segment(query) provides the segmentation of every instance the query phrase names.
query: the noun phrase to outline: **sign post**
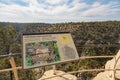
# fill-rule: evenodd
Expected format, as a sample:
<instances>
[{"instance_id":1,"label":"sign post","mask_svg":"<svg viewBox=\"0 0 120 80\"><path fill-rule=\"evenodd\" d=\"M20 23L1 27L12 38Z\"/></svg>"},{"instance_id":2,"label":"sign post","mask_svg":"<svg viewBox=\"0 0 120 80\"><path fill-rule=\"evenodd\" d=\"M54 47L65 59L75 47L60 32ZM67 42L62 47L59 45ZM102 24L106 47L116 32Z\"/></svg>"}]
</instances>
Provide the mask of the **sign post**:
<instances>
[{"instance_id":1,"label":"sign post","mask_svg":"<svg viewBox=\"0 0 120 80\"><path fill-rule=\"evenodd\" d=\"M53 65L53 72L54 70L53 74L56 75L56 65Z\"/></svg>"},{"instance_id":2,"label":"sign post","mask_svg":"<svg viewBox=\"0 0 120 80\"><path fill-rule=\"evenodd\" d=\"M62 32L58 33L59 32L55 33L47 33L31 34L23 34L22 38L23 50L23 68L26 69L37 67L49 65L53 65L55 64L64 62L69 61L78 60L79 58L77 51L72 38L71 34L68 32ZM53 68L55 69L55 65Z\"/></svg>"}]
</instances>

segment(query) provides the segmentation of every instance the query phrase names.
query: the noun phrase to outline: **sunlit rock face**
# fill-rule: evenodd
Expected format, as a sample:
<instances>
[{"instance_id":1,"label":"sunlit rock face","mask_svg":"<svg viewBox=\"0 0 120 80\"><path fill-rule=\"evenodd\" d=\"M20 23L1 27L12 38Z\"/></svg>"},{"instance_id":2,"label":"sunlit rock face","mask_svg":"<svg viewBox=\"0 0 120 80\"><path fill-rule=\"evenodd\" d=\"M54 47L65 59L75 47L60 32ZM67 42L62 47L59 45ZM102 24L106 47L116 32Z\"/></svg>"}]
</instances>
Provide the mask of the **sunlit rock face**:
<instances>
[{"instance_id":1,"label":"sunlit rock face","mask_svg":"<svg viewBox=\"0 0 120 80\"><path fill-rule=\"evenodd\" d=\"M42 79L49 80L77 80L77 77L76 76L65 73L66 72L56 70L54 75L54 70L48 70L50 71L46 71L43 76L39 79L37 80L44 80ZM65 75L60 75L63 74ZM52 77L55 76L57 77ZM49 79L44 79L47 78ZM59 76L56 76L57 75ZM53 78L50 78L51 77Z\"/></svg>"},{"instance_id":2,"label":"sunlit rock face","mask_svg":"<svg viewBox=\"0 0 120 80\"><path fill-rule=\"evenodd\" d=\"M115 80L115 78L120 79L120 69L119 71L120 67L120 50L119 50L115 57L111 60L107 61L107 63L105 65L105 69L116 69L116 71L111 71L113 70L109 71L107 70L98 74L93 80Z\"/></svg>"}]
</instances>

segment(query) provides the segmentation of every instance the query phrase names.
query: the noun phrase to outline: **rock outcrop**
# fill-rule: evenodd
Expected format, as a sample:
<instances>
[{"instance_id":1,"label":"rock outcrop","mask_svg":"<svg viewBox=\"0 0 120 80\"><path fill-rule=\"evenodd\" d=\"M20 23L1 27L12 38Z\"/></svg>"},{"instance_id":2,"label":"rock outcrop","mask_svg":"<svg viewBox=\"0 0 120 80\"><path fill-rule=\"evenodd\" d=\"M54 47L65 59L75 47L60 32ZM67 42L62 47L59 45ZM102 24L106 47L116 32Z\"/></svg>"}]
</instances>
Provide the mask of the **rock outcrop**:
<instances>
[{"instance_id":1,"label":"rock outcrop","mask_svg":"<svg viewBox=\"0 0 120 80\"><path fill-rule=\"evenodd\" d=\"M120 50L119 50L115 57L111 60L107 61L106 65L105 66L106 71L100 73L92 80L115 80L115 78L120 79L120 69L119 71L120 67ZM112 69L108 71L107 69ZM114 70L115 70L115 71L114 72Z\"/></svg>"},{"instance_id":2,"label":"rock outcrop","mask_svg":"<svg viewBox=\"0 0 120 80\"><path fill-rule=\"evenodd\" d=\"M57 70L54 72L56 73L55 75L53 70L48 70L50 71L46 71L43 76L39 79L37 80L45 80L43 79L48 80L77 80L77 77L73 75L65 73L65 72ZM65 75L60 75L63 74ZM49 79L44 79L47 78ZM58 75L58 76L57 77L57 75ZM55 76L55 77L54 78L54 76ZM50 79L50 77L51 77L51 78Z\"/></svg>"}]
</instances>

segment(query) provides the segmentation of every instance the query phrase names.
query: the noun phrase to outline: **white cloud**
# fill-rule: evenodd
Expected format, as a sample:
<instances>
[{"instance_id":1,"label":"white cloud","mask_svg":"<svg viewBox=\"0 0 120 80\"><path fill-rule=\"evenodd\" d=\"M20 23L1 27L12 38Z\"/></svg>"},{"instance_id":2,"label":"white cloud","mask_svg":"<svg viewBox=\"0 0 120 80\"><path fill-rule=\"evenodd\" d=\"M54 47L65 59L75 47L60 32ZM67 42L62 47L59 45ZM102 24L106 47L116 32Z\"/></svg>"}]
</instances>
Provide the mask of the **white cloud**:
<instances>
[{"instance_id":1,"label":"white cloud","mask_svg":"<svg viewBox=\"0 0 120 80\"><path fill-rule=\"evenodd\" d=\"M92 7L87 10L83 12L83 16L93 16L91 17L95 16L93 17L97 16L101 16L100 17L109 15L113 15L114 13L118 13L119 10L120 12L120 9L113 8L114 5L118 5L116 4L111 3L107 4L101 4L97 2L96 2L91 6Z\"/></svg>"},{"instance_id":2,"label":"white cloud","mask_svg":"<svg viewBox=\"0 0 120 80\"><path fill-rule=\"evenodd\" d=\"M58 4L66 0L45 0L46 3L53 4Z\"/></svg>"},{"instance_id":3,"label":"white cloud","mask_svg":"<svg viewBox=\"0 0 120 80\"><path fill-rule=\"evenodd\" d=\"M102 5L98 2L96 2L91 6L94 7L98 7Z\"/></svg>"},{"instance_id":4,"label":"white cloud","mask_svg":"<svg viewBox=\"0 0 120 80\"><path fill-rule=\"evenodd\" d=\"M95 2L92 4L91 5L86 3L87 2L80 2L80 0L74 0L71 2L68 1L70 0L43 0L43 2L39 2L38 0L21 0L23 1L29 4L26 6L19 5L14 3L8 5L1 2L0 3L0 21L20 22L61 22L78 21L87 21L92 20L90 21L97 20L107 20L109 16L111 16L119 13L120 12L120 8L119 4L114 2L115 3L110 2L106 4L103 4L99 2ZM47 5L48 2L51 5ZM120 19L120 16L118 16L119 17Z\"/></svg>"}]
</instances>

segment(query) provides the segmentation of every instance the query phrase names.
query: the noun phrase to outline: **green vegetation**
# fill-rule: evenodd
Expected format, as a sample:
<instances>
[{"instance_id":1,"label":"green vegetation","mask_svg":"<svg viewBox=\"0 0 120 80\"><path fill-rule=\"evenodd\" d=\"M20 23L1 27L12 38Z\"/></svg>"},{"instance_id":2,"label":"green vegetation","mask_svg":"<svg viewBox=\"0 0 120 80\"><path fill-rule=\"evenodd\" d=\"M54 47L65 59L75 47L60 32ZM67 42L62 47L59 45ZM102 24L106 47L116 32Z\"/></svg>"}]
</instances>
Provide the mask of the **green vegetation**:
<instances>
[{"instance_id":1,"label":"green vegetation","mask_svg":"<svg viewBox=\"0 0 120 80\"><path fill-rule=\"evenodd\" d=\"M2 55L12 53L21 53L21 34L24 33L34 33L51 32L71 32L73 38L79 54L79 56L91 56L110 55L115 55L119 49L119 46L115 46L119 44L120 40L120 21L106 21L104 22L89 22L73 23L69 23L53 24L35 23L5 23L1 22L0 25L0 55ZM85 59L87 60L83 60L71 62L60 64L57 65L57 69L66 71L66 72L78 70L87 69L100 68L104 68L104 65L108 59ZM39 77L37 76L36 75L36 71L33 69L29 70L23 70L19 71L20 80L37 80L35 79ZM96 72L83 72L85 73L75 74L76 75L81 75L78 77L82 80L90 80L98 73ZM3 58L5 59L0 59L1 63L0 64L0 69L9 68L10 66L8 60L8 59ZM0 73L0 80L10 80L9 76L5 76L8 75L10 74L8 73ZM21 64L21 56L14 57L18 67L19 66L22 65ZM49 66L45 67L46 70L50 68L47 67ZM92 46L90 47L84 47L86 46ZM4 77L6 78L3 78Z\"/></svg>"}]
</instances>

